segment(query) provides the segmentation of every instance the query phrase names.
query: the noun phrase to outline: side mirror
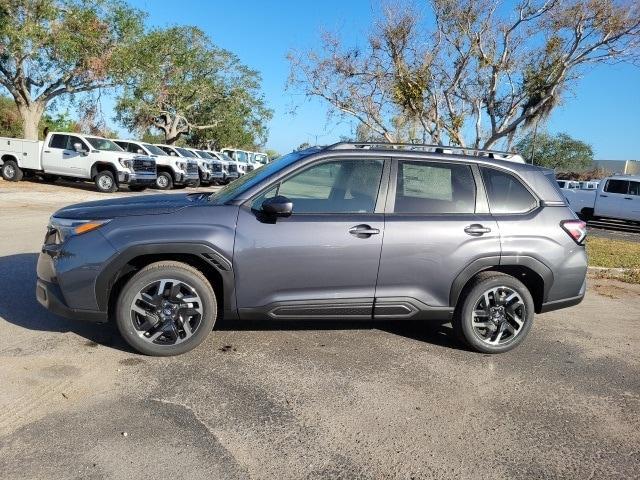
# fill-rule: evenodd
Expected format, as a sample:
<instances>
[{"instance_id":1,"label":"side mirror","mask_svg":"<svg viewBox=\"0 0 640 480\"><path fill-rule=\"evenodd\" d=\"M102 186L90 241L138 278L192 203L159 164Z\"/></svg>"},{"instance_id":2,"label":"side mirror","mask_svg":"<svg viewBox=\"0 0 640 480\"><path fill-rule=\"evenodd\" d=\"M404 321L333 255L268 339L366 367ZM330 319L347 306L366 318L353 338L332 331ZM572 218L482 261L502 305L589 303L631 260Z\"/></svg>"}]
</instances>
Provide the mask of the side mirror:
<instances>
[{"instance_id":1,"label":"side mirror","mask_svg":"<svg viewBox=\"0 0 640 480\"><path fill-rule=\"evenodd\" d=\"M142 149L137 149L137 154L142 154L140 155L144 154L144 151Z\"/></svg>"},{"instance_id":2,"label":"side mirror","mask_svg":"<svg viewBox=\"0 0 640 480\"><path fill-rule=\"evenodd\" d=\"M266 199L262 204L262 209L263 213L270 216L279 217L287 217L291 215L293 210L293 204L291 200L281 195Z\"/></svg>"},{"instance_id":3,"label":"side mirror","mask_svg":"<svg viewBox=\"0 0 640 480\"><path fill-rule=\"evenodd\" d=\"M74 143L73 145L73 149L74 151L83 155L87 155L88 153L83 147L81 143Z\"/></svg>"}]
</instances>

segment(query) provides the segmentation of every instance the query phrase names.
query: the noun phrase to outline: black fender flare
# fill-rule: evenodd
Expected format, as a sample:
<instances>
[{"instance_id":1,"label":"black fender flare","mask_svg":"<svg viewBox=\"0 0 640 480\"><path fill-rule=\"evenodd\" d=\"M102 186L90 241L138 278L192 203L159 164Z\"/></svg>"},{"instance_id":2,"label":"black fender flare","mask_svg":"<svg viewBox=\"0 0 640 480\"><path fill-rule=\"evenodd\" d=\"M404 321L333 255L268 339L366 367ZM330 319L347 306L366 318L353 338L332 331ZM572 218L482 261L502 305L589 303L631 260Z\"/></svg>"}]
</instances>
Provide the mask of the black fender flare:
<instances>
[{"instance_id":1,"label":"black fender flare","mask_svg":"<svg viewBox=\"0 0 640 480\"><path fill-rule=\"evenodd\" d=\"M450 307L455 307L457 303L462 290L469 280L482 271L490 269L493 267L516 266L521 266L533 271L541 277L543 281L543 297L542 301L545 302L554 280L553 272L549 267L539 260L533 257L527 256L506 256L490 256L478 258L472 262L459 273L452 284L449 303Z\"/></svg>"},{"instance_id":2,"label":"black fender flare","mask_svg":"<svg viewBox=\"0 0 640 480\"><path fill-rule=\"evenodd\" d=\"M195 255L215 269L220 275L223 281L224 303L226 311L235 311L235 280L231 261L210 245L196 242L177 242L173 243L148 243L132 245L115 254L102 269L96 279L95 286L95 293L98 306L100 310L107 311L111 290L120 276L128 272L123 271L130 261L140 256L156 254L184 254Z\"/></svg>"}]
</instances>

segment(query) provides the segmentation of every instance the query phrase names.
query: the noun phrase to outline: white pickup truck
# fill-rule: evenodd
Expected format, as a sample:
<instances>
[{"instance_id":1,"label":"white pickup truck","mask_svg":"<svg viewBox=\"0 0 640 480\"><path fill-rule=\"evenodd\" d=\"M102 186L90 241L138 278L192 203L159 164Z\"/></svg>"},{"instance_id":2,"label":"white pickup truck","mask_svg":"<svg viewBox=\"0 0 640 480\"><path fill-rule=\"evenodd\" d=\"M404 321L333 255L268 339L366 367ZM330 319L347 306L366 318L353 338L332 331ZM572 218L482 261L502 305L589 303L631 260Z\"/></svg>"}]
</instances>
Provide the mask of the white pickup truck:
<instances>
[{"instance_id":1,"label":"white pickup truck","mask_svg":"<svg viewBox=\"0 0 640 480\"><path fill-rule=\"evenodd\" d=\"M584 218L603 217L636 222L640 221L640 176L625 176L608 177L599 182L597 189L561 189L567 199L570 207Z\"/></svg>"},{"instance_id":2,"label":"white pickup truck","mask_svg":"<svg viewBox=\"0 0 640 480\"><path fill-rule=\"evenodd\" d=\"M19 181L25 176L39 175L51 180L61 177L94 181L99 192L116 192L120 184L128 184L130 190L139 191L155 184L156 176L156 163L152 157L137 155L126 152L110 140L99 137L74 133L52 132L47 135L44 141L37 141L0 137L0 171L4 179L10 181Z\"/></svg>"}]
</instances>

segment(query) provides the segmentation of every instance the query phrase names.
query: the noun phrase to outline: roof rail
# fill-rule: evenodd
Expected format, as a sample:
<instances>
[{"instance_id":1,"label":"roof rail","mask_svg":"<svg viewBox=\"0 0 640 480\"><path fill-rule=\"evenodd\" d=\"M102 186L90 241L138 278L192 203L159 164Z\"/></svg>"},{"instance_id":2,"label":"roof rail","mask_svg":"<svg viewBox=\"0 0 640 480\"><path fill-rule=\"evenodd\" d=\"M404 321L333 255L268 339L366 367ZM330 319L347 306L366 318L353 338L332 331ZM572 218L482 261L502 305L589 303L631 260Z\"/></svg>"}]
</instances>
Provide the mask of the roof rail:
<instances>
[{"instance_id":1,"label":"roof rail","mask_svg":"<svg viewBox=\"0 0 640 480\"><path fill-rule=\"evenodd\" d=\"M526 163L521 155L515 153L495 150L467 148L467 147L421 144L396 143L376 142L340 142L327 147L328 150L359 149L372 149L392 150L415 151L430 153L461 155L484 157L521 163Z\"/></svg>"}]
</instances>

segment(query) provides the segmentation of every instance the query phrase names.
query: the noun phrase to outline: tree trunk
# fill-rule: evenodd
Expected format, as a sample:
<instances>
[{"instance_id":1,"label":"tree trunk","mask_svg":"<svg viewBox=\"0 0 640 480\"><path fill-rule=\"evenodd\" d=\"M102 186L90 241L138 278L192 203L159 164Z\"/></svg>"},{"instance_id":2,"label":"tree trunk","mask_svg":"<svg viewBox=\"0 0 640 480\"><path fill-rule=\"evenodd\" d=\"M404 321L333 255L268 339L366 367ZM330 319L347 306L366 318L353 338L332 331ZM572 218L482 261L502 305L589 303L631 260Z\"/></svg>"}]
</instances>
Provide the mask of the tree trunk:
<instances>
[{"instance_id":1,"label":"tree trunk","mask_svg":"<svg viewBox=\"0 0 640 480\"><path fill-rule=\"evenodd\" d=\"M23 121L23 138L29 140L38 140L39 134L39 124L45 109L46 105L40 102L33 102L29 104L17 104L19 113Z\"/></svg>"}]
</instances>

